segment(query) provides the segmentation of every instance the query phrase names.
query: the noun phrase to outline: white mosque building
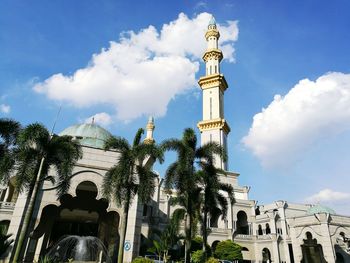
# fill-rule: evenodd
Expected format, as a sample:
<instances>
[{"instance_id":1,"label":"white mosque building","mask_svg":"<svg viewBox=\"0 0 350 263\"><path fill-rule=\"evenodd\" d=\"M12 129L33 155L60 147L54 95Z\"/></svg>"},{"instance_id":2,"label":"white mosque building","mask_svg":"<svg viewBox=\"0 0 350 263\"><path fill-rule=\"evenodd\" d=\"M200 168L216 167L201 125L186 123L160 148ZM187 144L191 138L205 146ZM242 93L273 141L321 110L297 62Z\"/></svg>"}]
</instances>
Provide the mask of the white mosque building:
<instances>
[{"instance_id":1,"label":"white mosque building","mask_svg":"<svg viewBox=\"0 0 350 263\"><path fill-rule=\"evenodd\" d=\"M211 230L208 240L209 245L213 247L220 241L230 239L242 246L244 262L319 263L326 262L331 263L350 262L350 217L338 215L332 210L320 205L293 204L286 201L277 201L270 204L257 206L257 202L249 198L250 187L240 186L238 182L239 174L229 171L220 179L232 185L234 189L235 202L230 204L228 214L225 220L220 217L210 219L208 225ZM79 160L73 172L74 176L68 193L58 200L54 191L47 190L52 186L46 181L35 206L35 222L23 256L25 262L33 262L46 253L50 247L64 235L90 235L98 237L105 245L112 260L116 259L119 240L121 208L103 198L101 192L102 179L107 170L116 163L118 152L102 150L104 141L112 134L95 124L78 124L65 129L61 134L70 135L80 140L83 150L83 158ZM228 86L224 76L220 72L220 62L223 56L218 44L220 34L213 18L205 35L208 45L203 57L206 64L206 73L198 82L203 92L203 119L197 124L201 134L201 142L216 141L226 148L226 139L230 131L230 127L224 117L224 94ZM135 198L129 214L124 258L124 262L129 262L140 253L141 239L149 237L150 229L165 226L174 209L169 203L169 196L162 187L159 177L157 187L152 203L142 204ZM8 226L8 232L17 237L24 215L23 211L27 201L25 193L18 195L14 190L13 181L0 191L0 224ZM147 141L152 141L154 127L153 118L147 124ZM218 158L215 165L227 171L227 164ZM4 262L11 262L13 250L7 253Z\"/></svg>"}]
</instances>

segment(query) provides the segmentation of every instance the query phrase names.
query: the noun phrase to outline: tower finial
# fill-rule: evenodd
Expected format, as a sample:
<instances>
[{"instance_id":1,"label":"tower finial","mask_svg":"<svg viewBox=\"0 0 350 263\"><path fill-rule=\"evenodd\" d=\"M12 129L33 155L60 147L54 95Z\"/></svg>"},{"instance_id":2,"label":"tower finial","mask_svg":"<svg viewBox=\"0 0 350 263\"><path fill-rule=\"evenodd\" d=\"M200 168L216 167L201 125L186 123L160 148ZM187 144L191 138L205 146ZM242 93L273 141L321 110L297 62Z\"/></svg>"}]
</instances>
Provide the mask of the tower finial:
<instances>
[{"instance_id":1,"label":"tower finial","mask_svg":"<svg viewBox=\"0 0 350 263\"><path fill-rule=\"evenodd\" d=\"M217 26L216 25L216 21L213 15L212 15L210 20L208 26L213 25Z\"/></svg>"}]
</instances>

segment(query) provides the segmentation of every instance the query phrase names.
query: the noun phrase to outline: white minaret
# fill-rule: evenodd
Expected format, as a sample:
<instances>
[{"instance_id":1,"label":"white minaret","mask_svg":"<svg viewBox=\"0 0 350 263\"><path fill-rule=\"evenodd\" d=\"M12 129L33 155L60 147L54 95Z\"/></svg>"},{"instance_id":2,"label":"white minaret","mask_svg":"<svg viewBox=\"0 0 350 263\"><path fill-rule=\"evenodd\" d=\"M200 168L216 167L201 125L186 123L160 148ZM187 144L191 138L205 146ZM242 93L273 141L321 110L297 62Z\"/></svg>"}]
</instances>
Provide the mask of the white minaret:
<instances>
[{"instance_id":1,"label":"white minaret","mask_svg":"<svg viewBox=\"0 0 350 263\"><path fill-rule=\"evenodd\" d=\"M153 137L153 132L155 128L154 122L154 118L153 117L149 117L148 122L146 128L146 137L144 141L144 143L154 143L155 141Z\"/></svg>"},{"instance_id":2,"label":"white minaret","mask_svg":"<svg viewBox=\"0 0 350 263\"><path fill-rule=\"evenodd\" d=\"M214 17L212 17L209 23L207 32L206 32L205 37L207 41L207 49L203 56L203 59L206 64L206 75L200 78L198 82L203 92L203 120L198 123L197 125L201 133L201 145L211 141L216 141L226 149L227 149L227 136L230 131L229 125L227 123L224 118L224 93L228 86L224 76L220 72L220 62L223 58L222 51L218 47L218 40L220 36ZM228 170L227 163L222 161L221 158L217 157L215 163L216 167L226 170Z\"/></svg>"}]
</instances>

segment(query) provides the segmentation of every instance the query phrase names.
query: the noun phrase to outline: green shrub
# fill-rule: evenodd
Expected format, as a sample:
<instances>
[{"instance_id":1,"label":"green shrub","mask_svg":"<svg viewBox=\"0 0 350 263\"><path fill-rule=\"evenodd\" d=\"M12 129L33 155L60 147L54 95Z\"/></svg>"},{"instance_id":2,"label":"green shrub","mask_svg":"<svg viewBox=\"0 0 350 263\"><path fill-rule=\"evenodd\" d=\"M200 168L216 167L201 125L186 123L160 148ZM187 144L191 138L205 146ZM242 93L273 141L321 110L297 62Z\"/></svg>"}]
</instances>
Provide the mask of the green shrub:
<instances>
[{"instance_id":1,"label":"green shrub","mask_svg":"<svg viewBox=\"0 0 350 263\"><path fill-rule=\"evenodd\" d=\"M204 263L204 255L202 250L198 250L194 252L191 255L191 262L194 263Z\"/></svg>"},{"instance_id":2,"label":"green shrub","mask_svg":"<svg viewBox=\"0 0 350 263\"><path fill-rule=\"evenodd\" d=\"M141 257L137 257L131 262L134 263L153 263L153 260L152 260L148 258Z\"/></svg>"},{"instance_id":3,"label":"green shrub","mask_svg":"<svg viewBox=\"0 0 350 263\"><path fill-rule=\"evenodd\" d=\"M219 263L219 260L213 257L211 257L205 262L208 263Z\"/></svg>"},{"instance_id":4,"label":"green shrub","mask_svg":"<svg viewBox=\"0 0 350 263\"><path fill-rule=\"evenodd\" d=\"M215 249L214 256L219 259L232 261L236 260L243 259L242 252L241 254L242 247L239 245L230 240L225 240L227 241L222 241L218 243Z\"/></svg>"}]
</instances>

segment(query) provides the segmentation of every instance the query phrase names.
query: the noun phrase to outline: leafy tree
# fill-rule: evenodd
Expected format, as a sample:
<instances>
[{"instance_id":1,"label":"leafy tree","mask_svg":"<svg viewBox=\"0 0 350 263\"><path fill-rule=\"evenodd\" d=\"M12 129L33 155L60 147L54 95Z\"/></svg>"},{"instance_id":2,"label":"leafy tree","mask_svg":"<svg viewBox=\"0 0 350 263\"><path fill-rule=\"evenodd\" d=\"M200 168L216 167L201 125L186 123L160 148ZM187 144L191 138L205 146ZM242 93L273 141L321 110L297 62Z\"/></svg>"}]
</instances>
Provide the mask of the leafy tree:
<instances>
[{"instance_id":1,"label":"leafy tree","mask_svg":"<svg viewBox=\"0 0 350 263\"><path fill-rule=\"evenodd\" d=\"M78 159L82 157L81 145L70 136L63 136L53 135L41 124L35 123L29 125L19 132L17 140L18 146L16 157L16 168L15 181L17 190L21 191L26 190L29 201L25 216L18 240L14 257L12 262L18 262L25 238L28 234L29 226L32 220L33 211L39 192L44 181L49 180L54 186L50 190L55 189L59 197L69 189L71 176L73 168ZM48 174L50 167L54 167L56 172L54 177Z\"/></svg>"},{"instance_id":2,"label":"leafy tree","mask_svg":"<svg viewBox=\"0 0 350 263\"><path fill-rule=\"evenodd\" d=\"M191 255L191 262L194 263L203 263L205 262L204 258L204 254L202 250L201 249L199 250L194 251Z\"/></svg>"},{"instance_id":3,"label":"leafy tree","mask_svg":"<svg viewBox=\"0 0 350 263\"><path fill-rule=\"evenodd\" d=\"M179 212L185 221L185 262L189 263L190 259L191 244L191 240L193 236L193 230L195 223L195 219L199 213L200 189L198 186L199 178L196 172L196 165L199 160L208 160L215 154L224 155L221 147L219 147L217 143L211 142L197 148L197 138L193 129L189 128L185 129L181 140L175 139L171 139L164 141L162 145L165 150L171 150L177 152L177 160L168 167L165 177L165 188L169 190L175 188L176 192L176 196L172 198L172 204L181 206L181 210Z\"/></svg>"},{"instance_id":4,"label":"leafy tree","mask_svg":"<svg viewBox=\"0 0 350 263\"><path fill-rule=\"evenodd\" d=\"M202 247L204 259L205 261L207 257L207 248L206 248L208 232L207 225L209 215L212 218L217 218L221 214L222 218L225 219L227 214L228 204L227 197L222 193L225 192L228 196L232 204L234 199L233 194L233 188L230 184L221 183L219 178L220 174L226 174L223 170L216 168L213 164L213 159L209 159L201 163L202 170L198 172L201 179L200 183L203 195L202 202L202 234L203 238Z\"/></svg>"},{"instance_id":5,"label":"leafy tree","mask_svg":"<svg viewBox=\"0 0 350 263\"><path fill-rule=\"evenodd\" d=\"M128 213L133 200L137 193L141 202L145 203L149 201L154 193L155 187L155 178L158 176L151 169L151 162L146 161L152 159L158 159L162 164L163 160L163 153L154 143L141 143L141 137L143 133L143 129L139 129L136 134L132 145L130 145L126 139L119 137L112 137L107 140L105 144L105 150L113 149L118 151L120 154L117 163L109 169L104 178L103 185L103 191L105 196L109 198L113 197L117 204L123 206L123 214L121 222L121 231L118 258L118 263L122 263L123 259L123 251L127 227Z\"/></svg>"},{"instance_id":6,"label":"leafy tree","mask_svg":"<svg viewBox=\"0 0 350 263\"><path fill-rule=\"evenodd\" d=\"M21 127L19 123L13 120L1 118L0 121L0 183L6 184L8 181L12 172L13 172L15 163L15 156L17 145L17 136L20 131Z\"/></svg>"},{"instance_id":7,"label":"leafy tree","mask_svg":"<svg viewBox=\"0 0 350 263\"><path fill-rule=\"evenodd\" d=\"M214 254L215 257L219 259L232 261L237 260L243 259L242 252L241 254L242 247L239 245L230 240L225 240L227 241L222 241L217 244Z\"/></svg>"}]
</instances>

